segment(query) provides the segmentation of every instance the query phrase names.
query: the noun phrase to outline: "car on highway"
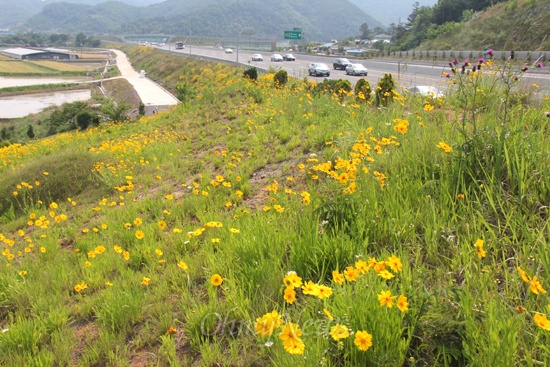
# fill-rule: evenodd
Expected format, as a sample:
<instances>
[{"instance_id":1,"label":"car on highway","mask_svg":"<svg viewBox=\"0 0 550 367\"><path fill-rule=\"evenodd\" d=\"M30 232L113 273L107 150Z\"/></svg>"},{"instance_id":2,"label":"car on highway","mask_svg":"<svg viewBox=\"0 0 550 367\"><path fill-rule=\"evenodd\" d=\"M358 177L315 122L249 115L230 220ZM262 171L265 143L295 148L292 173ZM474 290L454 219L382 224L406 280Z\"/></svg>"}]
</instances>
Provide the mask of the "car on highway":
<instances>
[{"instance_id":1,"label":"car on highway","mask_svg":"<svg viewBox=\"0 0 550 367\"><path fill-rule=\"evenodd\" d=\"M263 56L260 54L254 54L251 59L253 61L263 61Z\"/></svg>"},{"instance_id":2,"label":"car on highway","mask_svg":"<svg viewBox=\"0 0 550 367\"><path fill-rule=\"evenodd\" d=\"M409 93L414 94L419 94L423 96L430 96L434 98L444 97L444 93L435 87L431 86L413 86L406 89Z\"/></svg>"},{"instance_id":3,"label":"car on highway","mask_svg":"<svg viewBox=\"0 0 550 367\"><path fill-rule=\"evenodd\" d=\"M226 54L232 54L233 52L234 51L230 48L226 48L225 51Z\"/></svg>"},{"instance_id":4,"label":"car on highway","mask_svg":"<svg viewBox=\"0 0 550 367\"><path fill-rule=\"evenodd\" d=\"M345 70L348 65L353 64L346 58L336 58L333 62L333 68L336 70L340 69L341 70Z\"/></svg>"},{"instance_id":5,"label":"car on highway","mask_svg":"<svg viewBox=\"0 0 550 367\"><path fill-rule=\"evenodd\" d=\"M360 75L367 76L368 72L368 69L366 68L361 64L355 63L357 64L351 64L346 67L345 72L346 70L346 75L353 75L355 76Z\"/></svg>"},{"instance_id":6,"label":"car on highway","mask_svg":"<svg viewBox=\"0 0 550 367\"><path fill-rule=\"evenodd\" d=\"M293 54L288 53L290 54L284 54L283 56L283 60L286 61L295 61L296 59Z\"/></svg>"},{"instance_id":7,"label":"car on highway","mask_svg":"<svg viewBox=\"0 0 550 367\"><path fill-rule=\"evenodd\" d=\"M283 61L283 57L279 54L273 54L271 57L271 61L274 62L281 62Z\"/></svg>"},{"instance_id":8,"label":"car on highway","mask_svg":"<svg viewBox=\"0 0 550 367\"><path fill-rule=\"evenodd\" d=\"M330 70L326 64L322 63L311 63L310 65L309 63L308 71L310 76L330 76Z\"/></svg>"}]
</instances>

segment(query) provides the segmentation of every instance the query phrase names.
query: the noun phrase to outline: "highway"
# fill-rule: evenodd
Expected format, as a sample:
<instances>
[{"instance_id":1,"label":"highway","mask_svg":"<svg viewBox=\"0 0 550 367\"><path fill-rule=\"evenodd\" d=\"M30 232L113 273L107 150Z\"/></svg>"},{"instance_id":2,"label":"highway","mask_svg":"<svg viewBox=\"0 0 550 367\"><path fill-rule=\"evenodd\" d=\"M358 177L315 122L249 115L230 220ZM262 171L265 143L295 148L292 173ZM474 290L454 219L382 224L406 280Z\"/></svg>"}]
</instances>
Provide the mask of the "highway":
<instances>
[{"instance_id":1,"label":"highway","mask_svg":"<svg viewBox=\"0 0 550 367\"><path fill-rule=\"evenodd\" d=\"M202 56L267 69L271 68L275 69L284 68L290 76L298 78L308 78L321 81L326 77L314 77L308 75L308 65L313 62L323 62L331 69L330 79L349 79L353 85L360 77L346 75L345 71L333 69L332 62L337 56L333 56L293 53L297 61L270 62L271 52L262 52L246 50L233 50L233 53L225 53L224 49L189 45L183 50L175 50L174 45L156 46L156 47L185 55ZM373 59L357 59L349 58L351 62L363 64L369 71L367 78L372 86L377 85L378 81L387 73L392 73L399 86L408 87L418 85L429 85L444 91L449 87L450 80L442 75L446 72L450 72L449 62L437 61L430 61L403 59L404 60L377 58ZM536 84L540 87L537 91L538 94L550 94L550 76L548 68L538 69L532 68L520 78L524 86ZM256 53L261 53L265 61L251 61L251 56Z\"/></svg>"}]
</instances>

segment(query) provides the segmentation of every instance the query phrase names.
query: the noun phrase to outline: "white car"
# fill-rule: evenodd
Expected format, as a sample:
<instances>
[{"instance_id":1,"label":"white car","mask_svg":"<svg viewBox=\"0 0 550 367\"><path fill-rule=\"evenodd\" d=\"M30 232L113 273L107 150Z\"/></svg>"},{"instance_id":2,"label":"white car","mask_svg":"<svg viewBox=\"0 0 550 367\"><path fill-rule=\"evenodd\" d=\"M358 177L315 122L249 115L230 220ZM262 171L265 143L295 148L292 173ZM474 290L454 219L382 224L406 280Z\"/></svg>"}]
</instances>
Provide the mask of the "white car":
<instances>
[{"instance_id":1,"label":"white car","mask_svg":"<svg viewBox=\"0 0 550 367\"><path fill-rule=\"evenodd\" d=\"M322 63L310 63L308 69L309 75L316 76L330 76L330 70L326 64Z\"/></svg>"},{"instance_id":2,"label":"white car","mask_svg":"<svg viewBox=\"0 0 550 367\"><path fill-rule=\"evenodd\" d=\"M254 54L251 59L253 61L263 61L263 58L261 54Z\"/></svg>"},{"instance_id":3,"label":"white car","mask_svg":"<svg viewBox=\"0 0 550 367\"><path fill-rule=\"evenodd\" d=\"M415 86L407 88L407 91L412 94L419 94L423 96L430 96L434 98L438 98L444 96L443 92L432 86Z\"/></svg>"},{"instance_id":4,"label":"white car","mask_svg":"<svg viewBox=\"0 0 550 367\"><path fill-rule=\"evenodd\" d=\"M232 54L233 52L234 51L230 48L226 48L225 51L226 54Z\"/></svg>"},{"instance_id":5,"label":"white car","mask_svg":"<svg viewBox=\"0 0 550 367\"><path fill-rule=\"evenodd\" d=\"M271 57L271 61L274 62L281 62L283 61L283 57L279 54L273 54Z\"/></svg>"},{"instance_id":6,"label":"white car","mask_svg":"<svg viewBox=\"0 0 550 367\"><path fill-rule=\"evenodd\" d=\"M367 69L361 64L351 64L347 66L346 65L345 72L346 70L346 75L362 75L367 76L368 74L368 69Z\"/></svg>"}]
</instances>

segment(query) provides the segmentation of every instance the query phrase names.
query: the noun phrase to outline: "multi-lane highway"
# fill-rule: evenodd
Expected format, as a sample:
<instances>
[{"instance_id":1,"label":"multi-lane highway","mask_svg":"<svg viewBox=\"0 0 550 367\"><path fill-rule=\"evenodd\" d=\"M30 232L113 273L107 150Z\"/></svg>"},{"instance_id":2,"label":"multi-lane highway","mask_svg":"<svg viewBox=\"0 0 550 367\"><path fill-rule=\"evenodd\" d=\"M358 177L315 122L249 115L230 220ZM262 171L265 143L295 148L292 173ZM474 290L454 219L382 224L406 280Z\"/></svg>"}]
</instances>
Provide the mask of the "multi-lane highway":
<instances>
[{"instance_id":1,"label":"multi-lane highway","mask_svg":"<svg viewBox=\"0 0 550 367\"><path fill-rule=\"evenodd\" d=\"M188 55L201 56L256 66L263 69L276 68L284 68L291 77L302 78L306 77L322 81L325 77L313 77L308 75L308 65L313 62L323 62L331 69L330 79L347 79L353 83L361 77L348 75L342 70L334 70L332 64L335 56L300 54L293 53L297 61L270 62L272 52L262 52L246 50L233 50L233 53L225 53L224 49L210 47L188 46L183 50L175 50L173 45L158 46L158 48ZM447 61L426 61L405 59L401 60L395 59L355 59L349 58L351 62L363 64L369 71L367 78L372 85L376 85L381 77L386 73L391 73L401 87L407 87L418 85L425 85L434 86L443 91L447 89L450 80L442 75L451 71ZM538 93L550 93L550 75L547 69L532 69L523 75L521 79L524 85L538 84ZM261 53L265 61L251 61L252 56L256 53Z\"/></svg>"}]
</instances>

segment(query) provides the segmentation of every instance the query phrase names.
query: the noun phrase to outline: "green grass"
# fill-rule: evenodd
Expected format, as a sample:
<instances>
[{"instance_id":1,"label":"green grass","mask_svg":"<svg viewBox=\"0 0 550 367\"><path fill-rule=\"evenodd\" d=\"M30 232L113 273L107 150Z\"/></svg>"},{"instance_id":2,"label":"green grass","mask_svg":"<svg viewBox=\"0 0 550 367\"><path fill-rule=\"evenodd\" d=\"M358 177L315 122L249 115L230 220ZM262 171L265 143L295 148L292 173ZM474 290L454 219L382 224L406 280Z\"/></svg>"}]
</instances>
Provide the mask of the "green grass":
<instances>
[{"instance_id":1,"label":"green grass","mask_svg":"<svg viewBox=\"0 0 550 367\"><path fill-rule=\"evenodd\" d=\"M133 63L174 91L178 83L187 83L191 98L171 111L125 123L106 123L96 128L0 148L0 196L3 208L0 223L0 329L0 364L53 366L212 365L259 366L533 366L550 364L550 332L535 324L534 315L550 313L547 293L534 294L516 268L521 267L536 286L535 276L547 288L550 270L548 215L550 156L546 137L549 131L550 102L519 98L517 89L490 88L492 74L461 79L447 97L439 99L397 95L387 109L317 90L313 84L291 79L284 88L276 88L271 73L254 82L245 79L238 68L189 60L139 47L127 50ZM301 356L288 353L276 329L270 337L257 335L254 322L275 309L288 322L299 324L305 348ZM294 270L302 281L330 287L331 295L322 299L297 288L294 302L285 301L285 275ZM392 297L406 296L408 306L382 306L378 297L388 290ZM359 330L372 334L372 346L364 352L353 343ZM330 332L339 323L353 333L336 342ZM341 284L334 279L334 270L350 277ZM220 286L210 284L215 273L224 279ZM442 141L451 146L449 153L437 147ZM481 238L485 255L478 249L474 245ZM389 267L397 257L403 267ZM353 279L354 269L366 270Z\"/></svg>"}]
</instances>

